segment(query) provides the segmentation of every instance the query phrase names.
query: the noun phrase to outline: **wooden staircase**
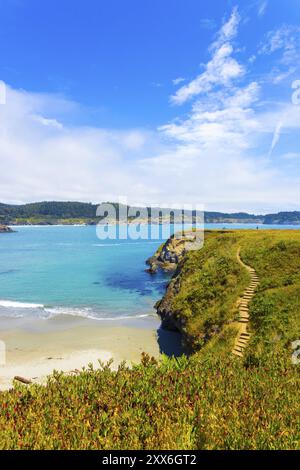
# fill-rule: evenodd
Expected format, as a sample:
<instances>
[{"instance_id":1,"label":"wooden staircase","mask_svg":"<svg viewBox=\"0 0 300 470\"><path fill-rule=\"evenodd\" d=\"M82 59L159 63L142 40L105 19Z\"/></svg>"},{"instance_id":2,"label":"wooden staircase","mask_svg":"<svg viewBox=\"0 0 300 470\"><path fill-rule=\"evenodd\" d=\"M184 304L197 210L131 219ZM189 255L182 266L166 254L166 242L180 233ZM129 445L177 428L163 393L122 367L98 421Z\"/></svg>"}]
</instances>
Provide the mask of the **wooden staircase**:
<instances>
[{"instance_id":1,"label":"wooden staircase","mask_svg":"<svg viewBox=\"0 0 300 470\"><path fill-rule=\"evenodd\" d=\"M237 356L243 357L244 351L248 343L250 336L247 326L249 322L249 304L254 296L255 295L255 291L259 283L259 279L254 269L247 265L241 260L240 255L240 247L237 253L237 258L239 263L249 272L251 279L250 285L245 291L239 303L239 318L238 322L239 326L239 332L237 337L235 343L232 353Z\"/></svg>"}]
</instances>

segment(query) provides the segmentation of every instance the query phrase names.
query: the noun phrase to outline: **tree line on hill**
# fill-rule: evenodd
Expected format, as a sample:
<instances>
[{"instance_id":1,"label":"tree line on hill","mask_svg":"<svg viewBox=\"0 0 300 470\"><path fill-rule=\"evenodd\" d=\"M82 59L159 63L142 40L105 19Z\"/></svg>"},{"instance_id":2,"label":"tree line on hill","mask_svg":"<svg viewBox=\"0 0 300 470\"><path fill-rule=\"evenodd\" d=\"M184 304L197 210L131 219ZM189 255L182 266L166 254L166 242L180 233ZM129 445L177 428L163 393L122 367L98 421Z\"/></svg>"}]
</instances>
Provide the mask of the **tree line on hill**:
<instances>
[{"instance_id":1,"label":"tree line on hill","mask_svg":"<svg viewBox=\"0 0 300 470\"><path fill-rule=\"evenodd\" d=\"M58 220L66 221L68 220L72 221L81 220L87 223L95 223L99 218L96 217L97 208L101 204L97 204L78 202L68 202L46 201L19 205L13 205L0 203L0 223L5 224L12 224L37 222L38 223L54 223ZM242 212L234 213L210 212L204 212L204 219L206 223L226 223L230 222L237 223L278 224L300 224L300 211L288 212L280 212L276 214L258 215L250 214ZM121 207L126 212L130 206L123 206L117 203L111 203L115 208L118 220L121 212ZM168 213L168 209L163 209L161 214L165 215ZM190 212L190 216L193 217L194 213ZM177 214L181 213L178 209ZM134 208L138 210L143 208Z\"/></svg>"}]
</instances>

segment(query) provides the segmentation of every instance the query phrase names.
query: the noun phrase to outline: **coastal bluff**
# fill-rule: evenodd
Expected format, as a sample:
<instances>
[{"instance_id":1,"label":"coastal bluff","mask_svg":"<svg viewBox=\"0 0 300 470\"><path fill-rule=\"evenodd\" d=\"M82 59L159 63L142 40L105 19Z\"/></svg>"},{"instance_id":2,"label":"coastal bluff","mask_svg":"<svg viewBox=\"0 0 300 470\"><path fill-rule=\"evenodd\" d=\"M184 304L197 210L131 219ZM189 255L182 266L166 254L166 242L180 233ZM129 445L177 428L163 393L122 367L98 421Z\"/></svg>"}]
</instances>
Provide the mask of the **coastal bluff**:
<instances>
[{"instance_id":1,"label":"coastal bluff","mask_svg":"<svg viewBox=\"0 0 300 470\"><path fill-rule=\"evenodd\" d=\"M155 274L159 268L165 271L175 271L179 263L183 258L186 251L186 247L187 243L193 243L195 239L193 232L187 232L184 236L180 237L176 237L176 235L172 235L168 240L159 247L155 254L146 261L146 263L149 267L146 271L151 274Z\"/></svg>"},{"instance_id":2,"label":"coastal bluff","mask_svg":"<svg viewBox=\"0 0 300 470\"><path fill-rule=\"evenodd\" d=\"M162 299L158 301L155 305L157 312L161 319L162 324L162 328L171 331L177 331L184 335L184 331L185 321L183 317L174 315L172 304L173 299L180 293L180 285L179 280L182 267L183 266L188 244L196 242L195 232L191 231L180 237L176 237L176 234L171 236L168 240L159 247L155 254L146 261L146 263L149 267L146 271L154 276L159 269L172 274L171 280L168 284L166 291Z\"/></svg>"}]
</instances>

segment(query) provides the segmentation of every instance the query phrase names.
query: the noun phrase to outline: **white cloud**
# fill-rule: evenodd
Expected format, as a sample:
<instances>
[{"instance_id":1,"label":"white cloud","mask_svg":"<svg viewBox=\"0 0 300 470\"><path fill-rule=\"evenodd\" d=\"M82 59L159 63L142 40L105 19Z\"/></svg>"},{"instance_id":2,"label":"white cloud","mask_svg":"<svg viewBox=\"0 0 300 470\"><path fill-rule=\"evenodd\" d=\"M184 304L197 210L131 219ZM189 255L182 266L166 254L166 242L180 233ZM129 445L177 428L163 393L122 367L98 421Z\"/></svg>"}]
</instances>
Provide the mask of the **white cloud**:
<instances>
[{"instance_id":1,"label":"white cloud","mask_svg":"<svg viewBox=\"0 0 300 470\"><path fill-rule=\"evenodd\" d=\"M204 71L188 84L180 88L171 98L171 103L180 105L193 98L198 95L209 92L216 86L231 86L233 80L243 76L245 72L245 68L232 57L233 47L230 41L237 35L237 29L240 19L237 9L235 8L232 13L230 18L222 27L219 32L216 40L212 45L210 49L212 52L212 57L205 67Z\"/></svg>"},{"instance_id":2,"label":"white cloud","mask_svg":"<svg viewBox=\"0 0 300 470\"><path fill-rule=\"evenodd\" d=\"M272 141L271 146L269 152L269 156L271 156L275 148L279 141L281 132L284 123L281 119L276 125L274 132Z\"/></svg>"},{"instance_id":3,"label":"white cloud","mask_svg":"<svg viewBox=\"0 0 300 470\"><path fill-rule=\"evenodd\" d=\"M185 81L186 79L182 77L178 77L178 78L172 80L173 85L175 85L175 86Z\"/></svg>"},{"instance_id":4,"label":"white cloud","mask_svg":"<svg viewBox=\"0 0 300 470\"><path fill-rule=\"evenodd\" d=\"M172 96L171 101L175 104L182 104L188 100L200 94L210 92L216 85L230 86L233 79L240 77L244 74L244 68L234 59L231 56L233 50L230 44L227 43L222 45L219 49L217 49L211 61L206 66L206 71L188 84L179 89L176 94Z\"/></svg>"},{"instance_id":5,"label":"white cloud","mask_svg":"<svg viewBox=\"0 0 300 470\"><path fill-rule=\"evenodd\" d=\"M245 210L258 212L294 208L300 199L300 170L296 164L292 175L287 173L284 161L297 159L296 154L286 148L278 168L270 157L283 130L296 138L300 130L300 106L295 106L291 103L263 102L263 85L247 78L246 69L233 58L234 46L232 41L236 34L239 19L238 12L234 10L229 21L222 27L211 50L213 55L206 65L203 73L193 81L180 88L176 94L178 103L194 98L189 113L161 126L158 130L131 129L124 131L91 127L71 126L67 124L69 115L78 110L79 106L61 97L14 90L8 87L6 105L0 107L0 201L19 202L38 200L78 200L98 202L105 200L118 200L119 196L126 196L130 202L165 204L204 203L207 209L228 211ZM243 86L238 79L243 76Z\"/></svg>"},{"instance_id":6,"label":"white cloud","mask_svg":"<svg viewBox=\"0 0 300 470\"><path fill-rule=\"evenodd\" d=\"M152 150L152 146L159 148L155 143L155 137L148 131L134 130L122 131L62 125L59 121L48 117L51 110L60 108L60 114L66 113L68 109L73 109L73 104L62 99L58 106L59 99L55 96L30 94L8 88L6 104L0 108L0 201L25 201L47 199L60 199L105 200L113 198L125 188L133 197L137 178L135 167L135 159L141 155L147 157Z\"/></svg>"},{"instance_id":7,"label":"white cloud","mask_svg":"<svg viewBox=\"0 0 300 470\"><path fill-rule=\"evenodd\" d=\"M230 41L237 35L239 23L240 23L240 16L238 12L238 8L236 7L235 7L232 12L230 17L228 21L224 23L218 34L218 36L217 40L213 43L212 48L216 49L221 46L224 42Z\"/></svg>"},{"instance_id":8,"label":"white cloud","mask_svg":"<svg viewBox=\"0 0 300 470\"><path fill-rule=\"evenodd\" d=\"M291 25L284 25L276 30L270 31L268 32L264 41L260 48L259 53L269 55L279 51L283 52L282 53L280 60L281 63L286 66L291 65L298 65L300 57L300 27Z\"/></svg>"},{"instance_id":9,"label":"white cloud","mask_svg":"<svg viewBox=\"0 0 300 470\"><path fill-rule=\"evenodd\" d=\"M64 125L55 119L48 119L38 115L32 115L32 118L36 120L36 122L48 127L53 127L58 129L62 129Z\"/></svg>"},{"instance_id":10,"label":"white cloud","mask_svg":"<svg viewBox=\"0 0 300 470\"><path fill-rule=\"evenodd\" d=\"M273 84L277 85L291 77L297 71L297 67L290 66L289 68L282 71L278 67L274 67L271 71L268 78L270 79Z\"/></svg>"},{"instance_id":11,"label":"white cloud","mask_svg":"<svg viewBox=\"0 0 300 470\"><path fill-rule=\"evenodd\" d=\"M260 18L264 16L266 12L268 5L268 1L264 1L259 5L258 10L258 15Z\"/></svg>"},{"instance_id":12,"label":"white cloud","mask_svg":"<svg viewBox=\"0 0 300 470\"><path fill-rule=\"evenodd\" d=\"M283 114L287 115L286 127L296 126L298 133L300 125L300 107L290 105L290 110L280 107L261 116L255 109L261 88L255 81L241 89L226 89L211 96L207 102L196 101L188 118L163 126L157 133L134 129L122 132L116 130L49 125L46 109L52 109L58 106L56 97L40 97L26 93L26 100L23 93L9 88L7 104L0 108L0 201L19 202L38 200L79 200L88 201L117 200L120 195L126 196L130 202L140 201L146 203L205 203L208 209L225 210L270 210L276 206L286 208L290 201L300 197L299 178L286 181L282 174L272 168L267 158L262 153L252 157L250 153L260 147L262 137L273 134L273 122ZM63 114L68 106L62 101Z\"/></svg>"}]
</instances>

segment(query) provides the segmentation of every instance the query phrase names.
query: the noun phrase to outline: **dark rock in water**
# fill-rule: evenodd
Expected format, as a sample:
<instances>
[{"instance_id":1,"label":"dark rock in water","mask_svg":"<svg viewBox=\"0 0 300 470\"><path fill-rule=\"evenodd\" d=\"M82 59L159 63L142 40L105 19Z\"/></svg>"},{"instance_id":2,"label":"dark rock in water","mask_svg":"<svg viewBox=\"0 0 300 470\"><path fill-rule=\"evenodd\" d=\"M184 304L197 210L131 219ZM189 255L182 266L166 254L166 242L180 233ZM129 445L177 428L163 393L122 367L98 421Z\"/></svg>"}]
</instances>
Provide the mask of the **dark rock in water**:
<instances>
[{"instance_id":1,"label":"dark rock in water","mask_svg":"<svg viewBox=\"0 0 300 470\"><path fill-rule=\"evenodd\" d=\"M149 268L144 271L146 272L153 275L154 274L156 274L158 270L158 268L157 264L153 263L151 263Z\"/></svg>"},{"instance_id":2,"label":"dark rock in water","mask_svg":"<svg viewBox=\"0 0 300 470\"><path fill-rule=\"evenodd\" d=\"M0 233L13 233L14 231L9 227L4 225L0 225Z\"/></svg>"},{"instance_id":3,"label":"dark rock in water","mask_svg":"<svg viewBox=\"0 0 300 470\"><path fill-rule=\"evenodd\" d=\"M155 263L157 259L157 257L155 256L153 256L151 257L146 260L146 264L150 266L151 266L151 264Z\"/></svg>"}]
</instances>

